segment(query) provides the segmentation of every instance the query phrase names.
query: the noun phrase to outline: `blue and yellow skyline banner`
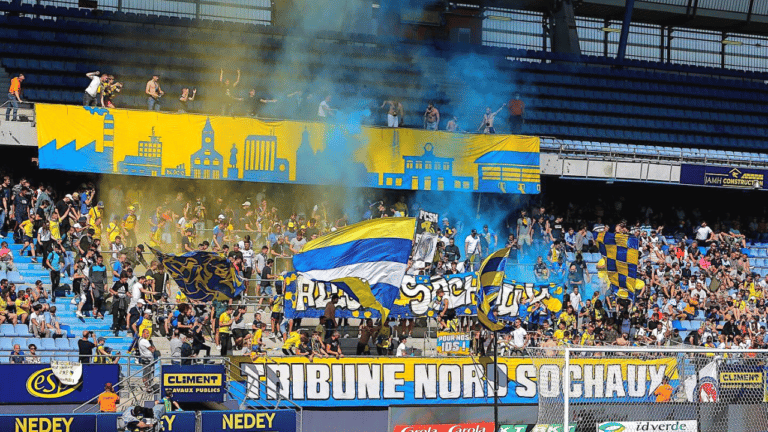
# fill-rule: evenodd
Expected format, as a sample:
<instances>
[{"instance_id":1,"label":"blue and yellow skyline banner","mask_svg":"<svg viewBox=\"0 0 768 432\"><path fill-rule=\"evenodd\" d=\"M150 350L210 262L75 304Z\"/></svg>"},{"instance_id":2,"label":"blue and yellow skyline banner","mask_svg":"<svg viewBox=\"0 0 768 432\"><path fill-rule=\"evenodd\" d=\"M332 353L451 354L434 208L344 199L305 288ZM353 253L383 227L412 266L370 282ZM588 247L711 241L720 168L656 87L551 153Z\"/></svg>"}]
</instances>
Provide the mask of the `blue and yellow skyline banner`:
<instances>
[{"instance_id":1,"label":"blue and yellow skyline banner","mask_svg":"<svg viewBox=\"0 0 768 432\"><path fill-rule=\"evenodd\" d=\"M344 407L412 405L493 404L494 366L492 357L441 357L437 358L399 357L308 359L304 357L274 357L269 359L259 358L250 363L240 363L242 378L246 380L249 398L267 404L281 398L290 400L302 407ZM678 363L675 358L661 357L652 360L618 359L607 364L604 358L579 358L571 360L571 396L581 402L602 403L627 402L654 402L653 391L668 377L673 388L679 384ZM563 401L563 359L554 357L526 358L499 357L498 362L499 386L499 399L501 404L537 404L540 397Z\"/></svg>"},{"instance_id":2,"label":"blue and yellow skyline banner","mask_svg":"<svg viewBox=\"0 0 768 432\"><path fill-rule=\"evenodd\" d=\"M68 171L160 177L326 185L331 184L392 189L537 194L540 190L539 138L513 135L480 135L314 122L266 121L256 119L58 105L36 104L36 113L40 168Z\"/></svg>"},{"instance_id":3,"label":"blue and yellow skyline banner","mask_svg":"<svg viewBox=\"0 0 768 432\"><path fill-rule=\"evenodd\" d=\"M477 312L477 299L476 294L478 283L476 273L461 273L460 274L439 276L405 275L400 286L399 294L390 311L389 316L400 319L407 319L421 317L434 317L436 313L436 291L442 287L446 297L458 316L475 316ZM363 307L340 288L332 283L317 282L294 273L289 273L284 279L285 293L284 310L287 318L318 318L324 314L325 306L334 294L338 294L340 298L336 306L336 317L341 318L380 318L379 311ZM564 289L563 285L551 283L524 283L506 279L502 284L498 292L498 299L496 311L499 319L510 321L516 318L526 321L533 304L540 302L551 316L555 317L562 310Z\"/></svg>"}]
</instances>

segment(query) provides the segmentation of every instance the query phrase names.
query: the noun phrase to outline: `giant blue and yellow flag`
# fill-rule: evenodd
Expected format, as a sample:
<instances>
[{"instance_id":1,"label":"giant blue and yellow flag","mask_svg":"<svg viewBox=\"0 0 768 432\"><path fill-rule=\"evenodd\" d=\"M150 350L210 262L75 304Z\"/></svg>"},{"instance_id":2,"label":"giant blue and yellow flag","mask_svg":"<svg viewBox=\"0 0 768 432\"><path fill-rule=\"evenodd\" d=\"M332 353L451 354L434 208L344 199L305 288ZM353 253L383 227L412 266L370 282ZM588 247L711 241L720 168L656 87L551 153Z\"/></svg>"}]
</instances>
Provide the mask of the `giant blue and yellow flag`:
<instances>
[{"instance_id":1,"label":"giant blue and yellow flag","mask_svg":"<svg viewBox=\"0 0 768 432\"><path fill-rule=\"evenodd\" d=\"M605 261L607 275L613 291L620 297L627 298L634 298L636 288L640 286L637 280L637 268L639 260L639 243L637 237L626 234L618 234L603 232L598 235L597 240L600 252Z\"/></svg>"},{"instance_id":2,"label":"giant blue and yellow flag","mask_svg":"<svg viewBox=\"0 0 768 432\"><path fill-rule=\"evenodd\" d=\"M487 257L480 267L478 274L478 288L476 293L478 316L479 321L487 328L492 331L505 330L506 324L499 321L496 313L498 296L504 282L505 274L505 270L509 253L509 248L505 248L495 252Z\"/></svg>"},{"instance_id":3,"label":"giant blue and yellow flag","mask_svg":"<svg viewBox=\"0 0 768 432\"><path fill-rule=\"evenodd\" d=\"M416 225L416 218L382 218L361 222L338 230L307 243L300 252L293 257L293 263L295 270L307 278L317 281L333 283L350 297L364 307L378 310L384 320L398 297L410 254Z\"/></svg>"},{"instance_id":4,"label":"giant blue and yellow flag","mask_svg":"<svg viewBox=\"0 0 768 432\"><path fill-rule=\"evenodd\" d=\"M189 299L206 302L218 298L232 298L240 294L245 288L244 282L228 259L217 253L205 251L192 251L179 256L160 252L150 247L150 249Z\"/></svg>"}]
</instances>

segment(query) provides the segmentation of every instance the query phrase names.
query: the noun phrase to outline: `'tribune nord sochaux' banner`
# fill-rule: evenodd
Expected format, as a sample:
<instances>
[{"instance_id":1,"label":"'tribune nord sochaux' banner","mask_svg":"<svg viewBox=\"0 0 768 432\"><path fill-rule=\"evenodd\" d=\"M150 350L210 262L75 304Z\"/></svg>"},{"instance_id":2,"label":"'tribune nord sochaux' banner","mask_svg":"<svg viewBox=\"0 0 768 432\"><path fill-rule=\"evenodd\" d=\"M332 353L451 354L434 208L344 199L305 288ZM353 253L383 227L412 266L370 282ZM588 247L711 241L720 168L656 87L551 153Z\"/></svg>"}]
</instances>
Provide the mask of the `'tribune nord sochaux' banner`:
<instances>
[{"instance_id":1,"label":"'tribune nord sochaux' banner","mask_svg":"<svg viewBox=\"0 0 768 432\"><path fill-rule=\"evenodd\" d=\"M70 171L159 177L325 185L338 184L348 186L411 190L433 190L522 194L537 194L540 190L539 138L511 135L453 133L415 129L364 127L339 121L327 122L265 121L259 119L57 105L36 104L36 113L40 168Z\"/></svg>"},{"instance_id":2,"label":"'tribune nord sochaux' banner","mask_svg":"<svg viewBox=\"0 0 768 432\"><path fill-rule=\"evenodd\" d=\"M436 358L402 357L315 359L310 362L306 357L275 357L267 359L256 359L253 363L241 362L240 369L248 391L248 398L266 405L280 399L289 399L303 407L338 407L422 405L452 405L493 404L494 369L493 358L447 357ZM571 361L571 396L583 402L606 403L646 403L655 401L654 390L662 383L665 376L670 378L670 385L676 386L680 383L676 358L662 358L652 360L618 359L609 365L601 358L578 358ZM499 358L498 366L499 386L499 401L503 404L537 404L540 397L561 399L564 382L562 374L563 358Z\"/></svg>"}]
</instances>

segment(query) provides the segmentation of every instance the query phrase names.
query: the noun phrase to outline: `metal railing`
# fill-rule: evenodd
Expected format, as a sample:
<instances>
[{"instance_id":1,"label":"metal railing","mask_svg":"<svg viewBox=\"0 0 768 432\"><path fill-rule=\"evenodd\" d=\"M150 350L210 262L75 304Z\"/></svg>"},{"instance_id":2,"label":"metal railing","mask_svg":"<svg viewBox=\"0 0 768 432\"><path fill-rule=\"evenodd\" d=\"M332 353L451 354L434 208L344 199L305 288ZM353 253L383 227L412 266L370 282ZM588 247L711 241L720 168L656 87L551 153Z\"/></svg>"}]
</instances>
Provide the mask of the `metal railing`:
<instances>
[{"instance_id":1,"label":"metal railing","mask_svg":"<svg viewBox=\"0 0 768 432\"><path fill-rule=\"evenodd\" d=\"M130 0L100 0L93 8L94 12L104 11L154 16L212 20L267 25L272 24L272 5L270 0ZM63 7L68 8L79 9L82 3L78 0L23 0L22 4Z\"/></svg>"},{"instance_id":2,"label":"metal railing","mask_svg":"<svg viewBox=\"0 0 768 432\"><path fill-rule=\"evenodd\" d=\"M249 399L248 395L255 384L259 387L259 392L267 392L267 382L259 380L247 380L247 376L239 366L232 362L231 358L218 356L214 357L157 357L147 365L139 365L135 370L131 371L131 362L128 366L128 372L114 387L121 397L118 412L132 405L139 405L147 401L157 400L161 397L160 393L162 376L162 365L179 365L186 361L207 364L221 364L225 366L226 382L225 392L229 400L239 401L239 409L264 409L268 410L281 409L295 409L301 413L302 408L290 399L282 399L276 400L274 405L268 405L256 399ZM97 395L73 409L73 413L89 413L98 411ZM245 390L243 393L231 386L229 377L238 376L246 378ZM149 374L151 368L152 377L148 385L144 380L145 374ZM267 362L277 364L274 360L267 358Z\"/></svg>"}]
</instances>

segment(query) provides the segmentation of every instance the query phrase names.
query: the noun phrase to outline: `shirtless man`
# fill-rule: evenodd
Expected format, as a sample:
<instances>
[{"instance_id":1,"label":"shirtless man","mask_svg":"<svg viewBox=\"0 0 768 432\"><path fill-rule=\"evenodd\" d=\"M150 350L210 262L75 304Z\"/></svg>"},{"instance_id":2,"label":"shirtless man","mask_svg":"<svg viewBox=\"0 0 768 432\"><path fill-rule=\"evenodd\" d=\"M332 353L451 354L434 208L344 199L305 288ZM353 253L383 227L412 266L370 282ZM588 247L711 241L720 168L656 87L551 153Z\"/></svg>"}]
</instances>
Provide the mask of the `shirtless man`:
<instances>
[{"instance_id":1,"label":"shirtless man","mask_svg":"<svg viewBox=\"0 0 768 432\"><path fill-rule=\"evenodd\" d=\"M447 124L446 127L446 131L451 132L456 132L458 129L458 119L455 115Z\"/></svg>"},{"instance_id":2,"label":"shirtless man","mask_svg":"<svg viewBox=\"0 0 768 432\"><path fill-rule=\"evenodd\" d=\"M160 99L164 94L159 84L159 74L153 75L151 80L148 81L146 85L145 92L148 96L148 110L153 111L151 110L160 111Z\"/></svg>"},{"instance_id":3,"label":"shirtless man","mask_svg":"<svg viewBox=\"0 0 768 432\"><path fill-rule=\"evenodd\" d=\"M424 117L424 128L427 130L437 131L440 119L440 115L439 111L435 108L433 103L430 102L425 112Z\"/></svg>"},{"instance_id":4,"label":"shirtless man","mask_svg":"<svg viewBox=\"0 0 768 432\"><path fill-rule=\"evenodd\" d=\"M479 126L477 130L480 131L482 130L484 134L495 134L494 124L495 116L506 106L504 105L494 112L491 112L491 110L488 106L486 109L486 112L483 117L483 120Z\"/></svg>"},{"instance_id":5,"label":"shirtless man","mask_svg":"<svg viewBox=\"0 0 768 432\"><path fill-rule=\"evenodd\" d=\"M403 115L403 106L400 102L393 99L394 100L387 100L382 103L381 108L388 104L389 106L387 118L388 120L388 127L396 128L400 126Z\"/></svg>"},{"instance_id":6,"label":"shirtless man","mask_svg":"<svg viewBox=\"0 0 768 432\"><path fill-rule=\"evenodd\" d=\"M361 325L359 331L359 338L356 351L356 355L361 355L368 354L368 347L369 341L375 330L373 326L373 321L370 319L366 319Z\"/></svg>"}]
</instances>

